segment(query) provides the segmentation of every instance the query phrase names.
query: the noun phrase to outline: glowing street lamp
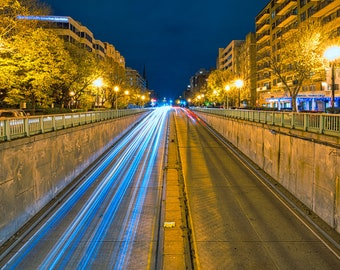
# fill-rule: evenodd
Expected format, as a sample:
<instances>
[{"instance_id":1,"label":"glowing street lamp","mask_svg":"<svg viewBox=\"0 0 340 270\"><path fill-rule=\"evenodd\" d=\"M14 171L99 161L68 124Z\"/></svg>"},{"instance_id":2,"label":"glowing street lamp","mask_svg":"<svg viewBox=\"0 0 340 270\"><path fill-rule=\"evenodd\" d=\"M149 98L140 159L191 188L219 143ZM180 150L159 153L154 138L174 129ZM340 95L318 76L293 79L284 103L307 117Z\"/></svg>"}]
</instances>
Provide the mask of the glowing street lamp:
<instances>
[{"instance_id":1,"label":"glowing street lamp","mask_svg":"<svg viewBox=\"0 0 340 270\"><path fill-rule=\"evenodd\" d=\"M227 111L229 108L228 95L229 89L230 91L230 87L231 86L227 85L225 86L225 90L227 94L226 93L227 103ZM225 107L225 103L223 107L224 109Z\"/></svg>"},{"instance_id":2,"label":"glowing street lamp","mask_svg":"<svg viewBox=\"0 0 340 270\"><path fill-rule=\"evenodd\" d=\"M118 106L117 108L118 102L118 96L119 86L114 86L114 90L116 94L115 106L116 112L118 108Z\"/></svg>"},{"instance_id":3,"label":"glowing street lamp","mask_svg":"<svg viewBox=\"0 0 340 270\"><path fill-rule=\"evenodd\" d=\"M324 57L330 62L331 66L331 80L332 84L331 89L331 107L334 108L335 94L335 62L340 56L340 47L338 46L333 46L326 49L326 51L324 53Z\"/></svg>"},{"instance_id":4,"label":"glowing street lamp","mask_svg":"<svg viewBox=\"0 0 340 270\"><path fill-rule=\"evenodd\" d=\"M72 106L74 101L73 99L75 95L75 93L76 92L73 91L69 92L70 101L69 102L69 109L73 107Z\"/></svg>"},{"instance_id":5,"label":"glowing street lamp","mask_svg":"<svg viewBox=\"0 0 340 270\"><path fill-rule=\"evenodd\" d=\"M96 97L95 106L97 105L98 108L99 101L98 96L98 92L100 88L104 85L103 80L102 78L98 78L92 82L92 85L96 87L97 89L96 93Z\"/></svg>"},{"instance_id":6,"label":"glowing street lamp","mask_svg":"<svg viewBox=\"0 0 340 270\"><path fill-rule=\"evenodd\" d=\"M144 107L145 95L142 95L141 98L142 102L142 106L140 107Z\"/></svg>"},{"instance_id":7,"label":"glowing street lamp","mask_svg":"<svg viewBox=\"0 0 340 270\"><path fill-rule=\"evenodd\" d=\"M244 81L240 79L239 79L235 81L235 86L237 87L238 91L238 107L240 107L240 90L243 86L244 85Z\"/></svg>"}]
</instances>

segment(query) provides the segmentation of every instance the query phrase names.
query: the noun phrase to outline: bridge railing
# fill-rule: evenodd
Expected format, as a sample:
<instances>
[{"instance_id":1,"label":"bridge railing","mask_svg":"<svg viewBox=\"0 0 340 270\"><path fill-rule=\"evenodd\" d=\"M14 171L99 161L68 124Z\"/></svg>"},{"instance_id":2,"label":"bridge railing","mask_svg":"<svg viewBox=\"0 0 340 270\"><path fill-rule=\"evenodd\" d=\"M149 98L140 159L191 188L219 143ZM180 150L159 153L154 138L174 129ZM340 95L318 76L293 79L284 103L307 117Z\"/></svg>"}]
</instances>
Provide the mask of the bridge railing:
<instances>
[{"instance_id":1,"label":"bridge railing","mask_svg":"<svg viewBox=\"0 0 340 270\"><path fill-rule=\"evenodd\" d=\"M44 133L92 123L126 116L136 114L146 111L150 109L137 108L135 109L113 110L101 111L84 112L64 114L34 116L30 116L21 118L12 118L0 119L0 141L9 141L14 139L21 138Z\"/></svg>"},{"instance_id":2,"label":"bridge railing","mask_svg":"<svg viewBox=\"0 0 340 270\"><path fill-rule=\"evenodd\" d=\"M206 113L223 116L224 117L240 119L253 122L264 123L269 125L286 127L287 128L302 130L315 133L324 134L340 137L340 114L310 113L284 112L263 111L255 110L238 110L210 108L192 107L191 110Z\"/></svg>"}]
</instances>

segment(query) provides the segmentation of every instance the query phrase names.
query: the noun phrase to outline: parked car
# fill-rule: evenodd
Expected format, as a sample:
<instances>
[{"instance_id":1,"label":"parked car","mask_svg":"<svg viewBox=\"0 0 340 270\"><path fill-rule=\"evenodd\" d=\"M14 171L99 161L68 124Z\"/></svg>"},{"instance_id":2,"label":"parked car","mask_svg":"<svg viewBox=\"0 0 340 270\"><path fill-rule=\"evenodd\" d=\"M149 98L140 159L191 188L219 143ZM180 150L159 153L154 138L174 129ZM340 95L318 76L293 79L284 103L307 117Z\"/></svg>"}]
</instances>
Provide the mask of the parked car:
<instances>
[{"instance_id":1,"label":"parked car","mask_svg":"<svg viewBox=\"0 0 340 270\"><path fill-rule=\"evenodd\" d=\"M17 109L0 109L0 118L10 118L21 117L25 117L26 115L26 114L23 110Z\"/></svg>"}]
</instances>

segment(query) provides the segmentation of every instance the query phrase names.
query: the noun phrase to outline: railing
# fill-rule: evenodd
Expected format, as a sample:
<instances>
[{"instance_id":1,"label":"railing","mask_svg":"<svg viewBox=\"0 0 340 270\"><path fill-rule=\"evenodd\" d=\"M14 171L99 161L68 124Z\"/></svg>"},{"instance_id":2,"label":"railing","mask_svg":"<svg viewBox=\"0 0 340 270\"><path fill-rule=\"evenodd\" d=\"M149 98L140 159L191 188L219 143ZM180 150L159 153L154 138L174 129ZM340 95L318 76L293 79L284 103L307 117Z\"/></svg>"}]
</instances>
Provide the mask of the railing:
<instances>
[{"instance_id":1,"label":"railing","mask_svg":"<svg viewBox=\"0 0 340 270\"><path fill-rule=\"evenodd\" d=\"M22 118L9 118L0 120L0 141L8 141L19 138L28 137L34 135L68 128L88 124L122 117L147 111L149 109L142 109L137 109L116 110L104 111L85 112L65 114L35 116L31 116Z\"/></svg>"},{"instance_id":2,"label":"railing","mask_svg":"<svg viewBox=\"0 0 340 270\"><path fill-rule=\"evenodd\" d=\"M312 113L280 112L249 110L233 110L219 109L207 108L193 107L192 110L211 114L218 115L229 118L234 118L249 121L268 124L269 125L280 126L293 129L302 130L315 133L324 134L340 137L340 114L326 114L322 113L318 114Z\"/></svg>"}]
</instances>

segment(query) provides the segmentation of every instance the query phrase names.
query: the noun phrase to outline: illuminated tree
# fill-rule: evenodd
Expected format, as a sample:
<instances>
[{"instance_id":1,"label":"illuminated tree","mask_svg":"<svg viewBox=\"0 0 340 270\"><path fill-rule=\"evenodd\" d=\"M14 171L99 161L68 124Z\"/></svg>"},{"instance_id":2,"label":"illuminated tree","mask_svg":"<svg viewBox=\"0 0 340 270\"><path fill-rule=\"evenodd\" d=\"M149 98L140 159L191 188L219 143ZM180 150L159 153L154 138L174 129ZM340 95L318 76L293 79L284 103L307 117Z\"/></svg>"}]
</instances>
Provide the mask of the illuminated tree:
<instances>
[{"instance_id":1,"label":"illuminated tree","mask_svg":"<svg viewBox=\"0 0 340 270\"><path fill-rule=\"evenodd\" d=\"M126 80L125 69L122 67L112 59L109 58L104 60L101 64L101 68L103 72L103 77L106 82L107 82L107 86L105 89L105 93L104 98L112 109L118 101L125 95L124 92L129 88L126 84ZM115 91L115 87L119 87L119 91L117 92ZM129 91L133 92L132 88ZM118 100L115 99L117 98ZM125 102L120 102L123 103Z\"/></svg>"},{"instance_id":2,"label":"illuminated tree","mask_svg":"<svg viewBox=\"0 0 340 270\"><path fill-rule=\"evenodd\" d=\"M219 103L224 103L226 98L227 94L225 89L227 85L232 85L234 78L234 77L233 73L229 70L213 70L209 75L207 83L207 90L205 94L206 98L209 100L214 100ZM232 96L234 95L232 87L230 91L227 95Z\"/></svg>"},{"instance_id":3,"label":"illuminated tree","mask_svg":"<svg viewBox=\"0 0 340 270\"><path fill-rule=\"evenodd\" d=\"M22 20L18 19L18 15L37 15L48 14L49 8L45 5L36 0L0 0L0 39L3 42L18 34L27 30L35 27L38 21L32 21Z\"/></svg>"},{"instance_id":4,"label":"illuminated tree","mask_svg":"<svg viewBox=\"0 0 340 270\"><path fill-rule=\"evenodd\" d=\"M58 79L63 76L64 63L69 61L69 54L64 49L64 43L57 35L50 31L37 28L13 37L13 42L11 42L11 50L7 54L0 58L0 65L1 71L5 77L10 78L6 80L8 89L5 101L11 104L18 104L22 102L31 103L34 110L39 103L42 107L50 106L53 102L51 87Z\"/></svg>"},{"instance_id":5,"label":"illuminated tree","mask_svg":"<svg viewBox=\"0 0 340 270\"><path fill-rule=\"evenodd\" d=\"M296 111L296 98L304 83L311 78L322 69L323 65L322 52L327 41L330 37L330 32L326 27L317 22L310 22L303 23L296 29L291 31L280 37L277 44L272 52L271 63L272 71L278 82L282 84L292 99L292 109Z\"/></svg>"},{"instance_id":6,"label":"illuminated tree","mask_svg":"<svg viewBox=\"0 0 340 270\"><path fill-rule=\"evenodd\" d=\"M92 90L91 86L94 80L102 76L102 72L98 69L98 65L99 61L92 52L90 52L85 49L80 48L70 43L65 43L66 50L68 51L71 58L71 61L67 63L68 71L61 76L58 81L53 87L55 92L58 93L58 89L61 89L61 94L59 91L59 101L58 103L65 106L71 99L70 93L73 94L72 98L75 104L75 108L90 108L93 102L92 97Z\"/></svg>"}]
</instances>

